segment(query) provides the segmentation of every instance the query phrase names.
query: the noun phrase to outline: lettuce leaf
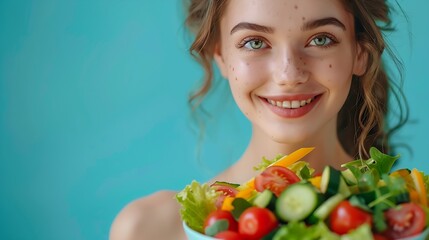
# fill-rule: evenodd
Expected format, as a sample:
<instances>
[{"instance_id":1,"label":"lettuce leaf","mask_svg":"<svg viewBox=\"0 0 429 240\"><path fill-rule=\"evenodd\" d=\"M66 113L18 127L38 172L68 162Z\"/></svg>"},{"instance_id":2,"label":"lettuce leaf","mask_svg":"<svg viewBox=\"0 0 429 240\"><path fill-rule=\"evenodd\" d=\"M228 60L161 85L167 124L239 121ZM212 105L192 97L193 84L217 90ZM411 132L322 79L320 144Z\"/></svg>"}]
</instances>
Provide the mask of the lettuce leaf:
<instances>
[{"instance_id":1,"label":"lettuce leaf","mask_svg":"<svg viewBox=\"0 0 429 240\"><path fill-rule=\"evenodd\" d=\"M296 173L299 178L300 176L300 179L307 179L311 178L315 170L316 169L311 168L309 163L304 161L298 161L287 167L291 170Z\"/></svg>"},{"instance_id":2,"label":"lettuce leaf","mask_svg":"<svg viewBox=\"0 0 429 240\"><path fill-rule=\"evenodd\" d=\"M277 161L285 155L278 154L275 158L270 160L265 157L262 157L262 161L256 166L252 168L257 171L261 171L265 170L268 166Z\"/></svg>"},{"instance_id":3,"label":"lettuce leaf","mask_svg":"<svg viewBox=\"0 0 429 240\"><path fill-rule=\"evenodd\" d=\"M183 190L176 194L175 198L181 205L180 213L183 221L187 224L190 228L202 233L204 232L203 225L206 218L212 211L216 210L215 204L218 197L220 193L217 192L207 184L201 184L196 181L192 181L192 183L186 186Z\"/></svg>"},{"instance_id":4,"label":"lettuce leaf","mask_svg":"<svg viewBox=\"0 0 429 240\"><path fill-rule=\"evenodd\" d=\"M331 232L324 222L322 221L315 225L308 226L303 222L291 222L286 225L282 226L277 232L272 240L284 240L282 239L294 240L340 240L340 236L335 233ZM366 239L368 238L363 238Z\"/></svg>"},{"instance_id":5,"label":"lettuce leaf","mask_svg":"<svg viewBox=\"0 0 429 240\"><path fill-rule=\"evenodd\" d=\"M428 201L429 199L429 175L427 175L423 172L420 173L422 174L425 187L427 196Z\"/></svg>"},{"instance_id":6,"label":"lettuce leaf","mask_svg":"<svg viewBox=\"0 0 429 240\"><path fill-rule=\"evenodd\" d=\"M427 175L423 172L420 173L422 174L425 187L426 191L427 198L429 201L429 175ZM424 212L425 210L426 218L426 228L429 228L429 207L423 206Z\"/></svg>"},{"instance_id":7,"label":"lettuce leaf","mask_svg":"<svg viewBox=\"0 0 429 240\"><path fill-rule=\"evenodd\" d=\"M274 236L273 240L281 240L285 239L292 240L308 240L319 239L320 235L319 230L318 232L315 226L313 226L307 227L304 222L291 222L281 227Z\"/></svg>"},{"instance_id":8,"label":"lettuce leaf","mask_svg":"<svg viewBox=\"0 0 429 240\"><path fill-rule=\"evenodd\" d=\"M283 226L278 230L273 239L276 240L282 240L284 239L293 240L352 240L373 239L370 225L364 224L346 234L342 235L341 236L331 231L330 230L323 221L322 221L315 225L308 226L303 222L291 222Z\"/></svg>"},{"instance_id":9,"label":"lettuce leaf","mask_svg":"<svg viewBox=\"0 0 429 240\"><path fill-rule=\"evenodd\" d=\"M370 158L366 160L356 160L340 165L343 167L349 169L357 180L358 187L362 191L368 191L373 190L377 188L377 184L382 176L386 174L389 174L393 166L397 159L399 159L399 155L395 156L391 156L383 153L373 146L370 150Z\"/></svg>"},{"instance_id":10,"label":"lettuce leaf","mask_svg":"<svg viewBox=\"0 0 429 240\"><path fill-rule=\"evenodd\" d=\"M373 236L371 231L371 227L367 224L364 224L360 226L352 231L347 233L347 234L341 236L341 240L356 240L369 239L373 239Z\"/></svg>"}]
</instances>

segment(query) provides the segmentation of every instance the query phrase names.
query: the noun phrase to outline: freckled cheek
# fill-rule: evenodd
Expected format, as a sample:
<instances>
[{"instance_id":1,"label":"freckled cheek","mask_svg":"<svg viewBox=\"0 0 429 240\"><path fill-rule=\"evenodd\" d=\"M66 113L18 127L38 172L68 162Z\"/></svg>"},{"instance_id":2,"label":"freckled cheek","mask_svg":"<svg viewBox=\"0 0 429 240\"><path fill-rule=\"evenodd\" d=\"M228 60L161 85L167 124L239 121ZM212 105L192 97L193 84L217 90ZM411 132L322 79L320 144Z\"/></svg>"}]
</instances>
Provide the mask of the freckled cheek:
<instances>
[{"instance_id":1,"label":"freckled cheek","mask_svg":"<svg viewBox=\"0 0 429 240\"><path fill-rule=\"evenodd\" d=\"M234 71L233 71L229 80L230 80L236 84L238 84L251 88L251 87L255 87L263 83L267 77L267 68L262 66L259 64L246 61L247 62L242 62L233 66Z\"/></svg>"},{"instance_id":2,"label":"freckled cheek","mask_svg":"<svg viewBox=\"0 0 429 240\"><path fill-rule=\"evenodd\" d=\"M262 86L265 82L265 74L260 67L253 63L248 61L244 61L236 64L232 64L230 69L232 74L230 75L229 80L230 87L234 98L236 102L240 108L244 113L251 111L255 97L255 91ZM234 71L231 70L234 69Z\"/></svg>"},{"instance_id":3,"label":"freckled cheek","mask_svg":"<svg viewBox=\"0 0 429 240\"><path fill-rule=\"evenodd\" d=\"M352 67L352 63L342 58L335 58L333 59L327 59L323 61L317 63L316 71L312 72L320 79L323 75L323 80L327 82L335 84L339 84L346 83L351 80Z\"/></svg>"}]
</instances>

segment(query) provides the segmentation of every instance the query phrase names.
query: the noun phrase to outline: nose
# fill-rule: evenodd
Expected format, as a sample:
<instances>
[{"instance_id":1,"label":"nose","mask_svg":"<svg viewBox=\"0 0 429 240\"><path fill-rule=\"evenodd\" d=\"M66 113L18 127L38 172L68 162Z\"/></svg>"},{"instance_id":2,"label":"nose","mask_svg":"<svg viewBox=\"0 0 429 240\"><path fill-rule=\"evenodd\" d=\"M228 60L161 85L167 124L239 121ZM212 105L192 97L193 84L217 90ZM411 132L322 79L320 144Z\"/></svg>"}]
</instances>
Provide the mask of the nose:
<instances>
[{"instance_id":1,"label":"nose","mask_svg":"<svg viewBox=\"0 0 429 240\"><path fill-rule=\"evenodd\" d=\"M274 82L279 85L285 85L292 86L304 83L308 80L309 74L306 68L306 64L304 58L297 53L292 50L284 50L286 51L279 52L277 57L275 59L275 68L273 76Z\"/></svg>"}]
</instances>

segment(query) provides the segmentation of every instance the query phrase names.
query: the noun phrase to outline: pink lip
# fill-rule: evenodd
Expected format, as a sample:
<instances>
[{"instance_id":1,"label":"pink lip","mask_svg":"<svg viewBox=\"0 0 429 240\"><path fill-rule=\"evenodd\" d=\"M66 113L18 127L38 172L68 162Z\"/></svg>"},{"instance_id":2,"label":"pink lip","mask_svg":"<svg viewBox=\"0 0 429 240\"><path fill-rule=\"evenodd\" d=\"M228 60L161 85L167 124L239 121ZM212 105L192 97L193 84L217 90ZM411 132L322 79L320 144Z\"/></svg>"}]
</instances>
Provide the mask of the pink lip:
<instances>
[{"instance_id":1,"label":"pink lip","mask_svg":"<svg viewBox=\"0 0 429 240\"><path fill-rule=\"evenodd\" d=\"M318 95L322 95L320 94L300 94L298 95L277 96L260 96L263 98L272 100L277 101L288 101L297 100L302 101L300 100L305 100L316 97Z\"/></svg>"},{"instance_id":2,"label":"pink lip","mask_svg":"<svg viewBox=\"0 0 429 240\"><path fill-rule=\"evenodd\" d=\"M304 95L294 96L270 97L267 99L278 101L306 100L310 98L314 99L309 103L302 107L295 109L291 109L274 106L270 104L266 98L261 97L262 102L274 113L279 116L285 118L298 118L303 116L310 112L315 106L320 99L322 95L323 94L318 94L320 95Z\"/></svg>"}]
</instances>

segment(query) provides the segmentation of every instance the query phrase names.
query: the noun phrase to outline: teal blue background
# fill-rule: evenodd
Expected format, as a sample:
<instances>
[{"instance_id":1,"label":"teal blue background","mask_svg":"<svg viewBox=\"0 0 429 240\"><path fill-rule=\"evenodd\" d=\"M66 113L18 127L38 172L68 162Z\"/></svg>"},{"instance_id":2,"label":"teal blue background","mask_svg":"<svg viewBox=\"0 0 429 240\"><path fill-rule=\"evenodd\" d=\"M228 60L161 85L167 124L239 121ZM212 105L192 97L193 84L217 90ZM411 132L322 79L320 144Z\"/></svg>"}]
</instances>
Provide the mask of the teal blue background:
<instances>
[{"instance_id":1,"label":"teal blue background","mask_svg":"<svg viewBox=\"0 0 429 240\"><path fill-rule=\"evenodd\" d=\"M201 145L197 133L198 129L190 116L187 101L189 91L197 84L202 72L186 51L191 39L184 33L181 1L140 1L103 1L1 0L0 6L0 239L107 239L110 225L115 216L126 203L160 189L180 189L193 179L206 180L238 158L245 147L249 134L249 124L237 110L229 94L225 80L219 80L216 96L211 96L208 107L212 116L205 119L207 126L204 140ZM395 136L395 142L409 144L413 153L405 151L398 167L417 167L429 173L428 156L429 113L426 101L429 90L428 69L428 17L429 2L425 0L403 1L401 3L409 19L399 15L394 20L400 32L388 36L404 64L405 82L403 89L409 100L411 122Z\"/></svg>"}]
</instances>

